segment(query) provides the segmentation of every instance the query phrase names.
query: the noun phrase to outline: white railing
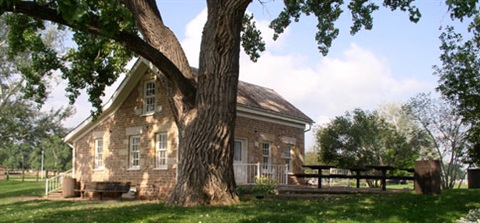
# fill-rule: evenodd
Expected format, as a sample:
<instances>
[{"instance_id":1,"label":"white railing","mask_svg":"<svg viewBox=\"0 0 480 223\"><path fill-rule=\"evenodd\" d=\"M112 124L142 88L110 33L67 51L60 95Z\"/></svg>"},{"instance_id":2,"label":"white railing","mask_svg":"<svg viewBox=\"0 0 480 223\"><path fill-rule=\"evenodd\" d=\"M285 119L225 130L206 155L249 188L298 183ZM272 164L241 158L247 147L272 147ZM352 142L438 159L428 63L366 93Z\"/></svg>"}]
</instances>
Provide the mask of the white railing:
<instances>
[{"instance_id":1,"label":"white railing","mask_svg":"<svg viewBox=\"0 0 480 223\"><path fill-rule=\"evenodd\" d=\"M256 183L256 179L261 179L261 177L265 177L273 179L277 179L280 185L284 185L288 184L288 165L272 165L264 166L259 163L235 163L234 168L235 178L237 185L251 185Z\"/></svg>"},{"instance_id":2,"label":"white railing","mask_svg":"<svg viewBox=\"0 0 480 223\"><path fill-rule=\"evenodd\" d=\"M72 177L72 169L71 169L67 171L59 174L59 175L46 179L45 186L45 197L48 197L48 193L49 194L60 189L62 186L63 179L66 177Z\"/></svg>"}]
</instances>

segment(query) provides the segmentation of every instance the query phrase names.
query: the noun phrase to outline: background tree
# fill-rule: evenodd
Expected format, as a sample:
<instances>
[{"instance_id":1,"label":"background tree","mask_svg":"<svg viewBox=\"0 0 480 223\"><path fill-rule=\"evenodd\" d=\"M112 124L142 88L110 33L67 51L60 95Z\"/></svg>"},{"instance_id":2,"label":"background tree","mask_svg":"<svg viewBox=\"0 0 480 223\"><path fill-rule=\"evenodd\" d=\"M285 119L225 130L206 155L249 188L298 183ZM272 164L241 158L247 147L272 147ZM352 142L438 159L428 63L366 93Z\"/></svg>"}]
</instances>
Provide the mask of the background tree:
<instances>
[{"instance_id":1,"label":"background tree","mask_svg":"<svg viewBox=\"0 0 480 223\"><path fill-rule=\"evenodd\" d=\"M433 155L438 157L441 163L442 179L442 189L452 189L455 184L455 180L458 179L456 168L462 164L467 157L467 152L471 145L468 141L469 131L471 125L465 122L463 118L455 109L452 104L440 98L434 98L429 94L421 93L416 96L411 98L406 104L405 108L410 116L427 134L428 139L431 143L433 150ZM428 151L431 157L432 151ZM426 155L426 152L421 153Z\"/></svg>"},{"instance_id":2,"label":"background tree","mask_svg":"<svg viewBox=\"0 0 480 223\"><path fill-rule=\"evenodd\" d=\"M319 165L321 164L319 158L318 154L318 150L316 149L311 150L313 151L306 151L305 154L305 165Z\"/></svg>"},{"instance_id":3,"label":"background tree","mask_svg":"<svg viewBox=\"0 0 480 223\"><path fill-rule=\"evenodd\" d=\"M41 106L36 102L41 102L46 98L36 97L25 98L24 91L27 91L27 87L24 77L20 75L20 71L28 70L29 63L31 65L33 55L27 51L18 55L8 54L8 44L5 40L10 32L9 26L6 25L4 16L0 16L0 40L3 40L0 46L0 162L12 169L18 169L22 167L40 169L41 161L41 152L43 149L46 153L46 167L54 168L62 171L71 161L64 158L63 160L58 159L58 166L49 165L49 161L50 157L48 153L53 150L61 150L63 156L70 156L71 152L67 145L63 143L61 139L66 133L66 129L64 129L61 122L72 113L71 108L52 109L51 111L47 112L40 111ZM60 44L63 39L63 35L55 29L47 29L41 33L42 35L41 42L51 48L55 48ZM53 80L46 76L42 81L46 87ZM49 91L43 90L42 95L46 97ZM48 146L42 146L48 142L53 142Z\"/></svg>"},{"instance_id":4,"label":"background tree","mask_svg":"<svg viewBox=\"0 0 480 223\"><path fill-rule=\"evenodd\" d=\"M456 33L453 27L447 27L444 33L440 37L442 44L440 48L442 52L441 58L442 66L435 66L435 73L440 77L438 89L457 109L459 113L463 116L464 120L472 125L470 137L470 141L473 145L469 150L469 159L465 161L470 165L473 164L480 166L480 81L480 18L476 12L474 21L469 28L473 35L471 39L465 40L462 34Z\"/></svg>"},{"instance_id":5,"label":"background tree","mask_svg":"<svg viewBox=\"0 0 480 223\"><path fill-rule=\"evenodd\" d=\"M152 62L162 72L157 75L167 89L170 106L179 131L179 177L170 203L184 205L207 204L229 204L237 202L233 172L233 156L234 128L236 109L236 93L238 84L240 43L254 60L258 55L258 51L263 49L263 43L251 19L245 19L245 11L252 0L207 0L208 14L203 33L200 49L198 77L194 77L184 53L176 37L166 25L154 0L89 1L85 0L37 1L0 0L0 13L8 12L14 14L10 24L13 28L9 40L10 52L23 52L22 49L28 48L36 52L32 69L23 73L27 79L28 89L43 89L43 84L37 80L57 69L62 70L64 78L69 80L68 92L72 101L79 95L79 89L86 89L92 104L99 109L101 102L100 98L106 85L112 84L133 52ZM351 1L347 7L341 7L345 4L342 0L322 1L307 0L303 1L287 0L279 3L284 5L284 9L271 24L276 38L285 30L292 21L298 21L303 14L316 16L318 32L315 37L321 53L326 54L334 39L338 36L339 30L335 27L335 23L346 8L351 11L353 23L350 31L353 35L363 28L372 29L372 12L380 8L375 1ZM42 20L51 21L71 30L78 47L65 56L58 56L53 51L38 44L38 36L27 35L43 27ZM383 6L396 10L409 11L411 21L418 21L420 13L410 0L384 0ZM446 1L454 11L458 5L463 5L463 1Z\"/></svg>"},{"instance_id":6,"label":"background tree","mask_svg":"<svg viewBox=\"0 0 480 223\"><path fill-rule=\"evenodd\" d=\"M328 124L317 131L316 137L319 150L320 162L327 164L332 164L343 168L360 167L364 167L368 165L388 165L406 168L413 167L415 159L418 157L418 146L425 144L419 132L402 132L397 130L394 125L390 124L383 119L375 112L370 112L359 109L355 109L352 113L348 112L343 116L338 116Z\"/></svg>"}]
</instances>

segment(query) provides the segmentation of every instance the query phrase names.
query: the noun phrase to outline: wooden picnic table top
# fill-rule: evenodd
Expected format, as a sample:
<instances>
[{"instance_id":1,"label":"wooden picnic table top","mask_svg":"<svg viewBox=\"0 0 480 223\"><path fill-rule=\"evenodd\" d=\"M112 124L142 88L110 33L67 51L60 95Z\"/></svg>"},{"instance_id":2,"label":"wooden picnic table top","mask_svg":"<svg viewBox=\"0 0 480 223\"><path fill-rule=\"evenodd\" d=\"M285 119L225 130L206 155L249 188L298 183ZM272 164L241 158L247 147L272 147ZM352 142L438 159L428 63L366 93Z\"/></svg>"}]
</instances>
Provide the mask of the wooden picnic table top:
<instances>
[{"instance_id":1,"label":"wooden picnic table top","mask_svg":"<svg viewBox=\"0 0 480 223\"><path fill-rule=\"evenodd\" d=\"M395 167L386 165L380 165L376 166L374 165L365 166L368 168L372 168L378 170L391 170L396 169Z\"/></svg>"},{"instance_id":2,"label":"wooden picnic table top","mask_svg":"<svg viewBox=\"0 0 480 223\"><path fill-rule=\"evenodd\" d=\"M303 165L302 167L313 169L325 169L336 168L336 166L330 165Z\"/></svg>"},{"instance_id":3,"label":"wooden picnic table top","mask_svg":"<svg viewBox=\"0 0 480 223\"><path fill-rule=\"evenodd\" d=\"M399 170L407 171L408 172L412 172L413 173L414 172L414 168L400 168Z\"/></svg>"},{"instance_id":4,"label":"wooden picnic table top","mask_svg":"<svg viewBox=\"0 0 480 223\"><path fill-rule=\"evenodd\" d=\"M366 171L373 169L371 168L361 167L358 167L354 168L349 168L349 170L357 172Z\"/></svg>"}]
</instances>

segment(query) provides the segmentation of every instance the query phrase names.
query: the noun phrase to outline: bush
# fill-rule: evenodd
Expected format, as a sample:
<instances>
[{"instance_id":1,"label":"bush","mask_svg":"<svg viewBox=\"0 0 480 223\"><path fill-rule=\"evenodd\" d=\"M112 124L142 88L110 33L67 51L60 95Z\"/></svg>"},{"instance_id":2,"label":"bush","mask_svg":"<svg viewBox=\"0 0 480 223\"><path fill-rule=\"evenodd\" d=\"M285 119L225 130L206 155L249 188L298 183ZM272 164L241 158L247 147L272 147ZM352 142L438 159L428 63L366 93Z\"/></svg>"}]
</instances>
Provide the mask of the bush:
<instances>
[{"instance_id":1,"label":"bush","mask_svg":"<svg viewBox=\"0 0 480 223\"><path fill-rule=\"evenodd\" d=\"M462 219L457 220L457 222L455 223L480 223L480 208L478 209L474 209L469 211L469 212L466 216L461 218Z\"/></svg>"},{"instance_id":2,"label":"bush","mask_svg":"<svg viewBox=\"0 0 480 223\"><path fill-rule=\"evenodd\" d=\"M278 186L279 184L278 180L270 177L266 177L262 176L261 177L257 177L255 181L255 184L252 189L255 194L263 195L270 194L275 194L275 190Z\"/></svg>"}]
</instances>

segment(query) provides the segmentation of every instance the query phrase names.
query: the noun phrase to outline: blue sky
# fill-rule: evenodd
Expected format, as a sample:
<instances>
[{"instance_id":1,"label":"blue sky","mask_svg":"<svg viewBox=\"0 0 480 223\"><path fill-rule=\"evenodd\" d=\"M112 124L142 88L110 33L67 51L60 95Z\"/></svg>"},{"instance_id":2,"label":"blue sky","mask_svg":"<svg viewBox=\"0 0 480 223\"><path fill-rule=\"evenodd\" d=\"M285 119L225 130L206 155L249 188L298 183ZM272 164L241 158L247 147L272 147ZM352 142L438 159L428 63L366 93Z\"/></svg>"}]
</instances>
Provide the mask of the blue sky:
<instances>
[{"instance_id":1,"label":"blue sky","mask_svg":"<svg viewBox=\"0 0 480 223\"><path fill-rule=\"evenodd\" d=\"M465 29L465 25L452 22L443 1L423 0L416 3L422 14L422 19L416 24L409 21L407 12L393 12L384 8L374 13L374 21L373 30L367 31L363 30L353 37L349 34L351 22L348 10L344 12L337 25L340 29L340 35L334 42L328 56L324 57L318 52L315 40L316 24L314 19L303 16L299 23L293 23L277 41L271 40L272 31L267 28L269 22L276 16L283 5L282 1L276 0L262 4L254 0L247 11L254 13L258 28L262 30L267 45L267 49L257 63L253 63L242 53L240 70L240 79L252 83L274 89L293 104L303 111L320 125L339 115L357 108L373 110L381 103L402 103L419 92L433 92L437 84L437 77L433 75L432 65L439 64L439 43L440 28L453 24L459 28ZM205 1L195 0L169 0L165 1L157 1L165 23L174 31L181 42L192 66L198 66L198 51L203 25L205 21ZM72 127L84 120L89 114L91 107L83 95L76 104L78 114L66 121L66 125ZM51 100L53 106L64 104L68 100L60 92L63 85L59 85ZM306 134L306 149L310 149L314 145L313 130ZM114 87L107 91L108 96L114 91Z\"/></svg>"}]
</instances>

